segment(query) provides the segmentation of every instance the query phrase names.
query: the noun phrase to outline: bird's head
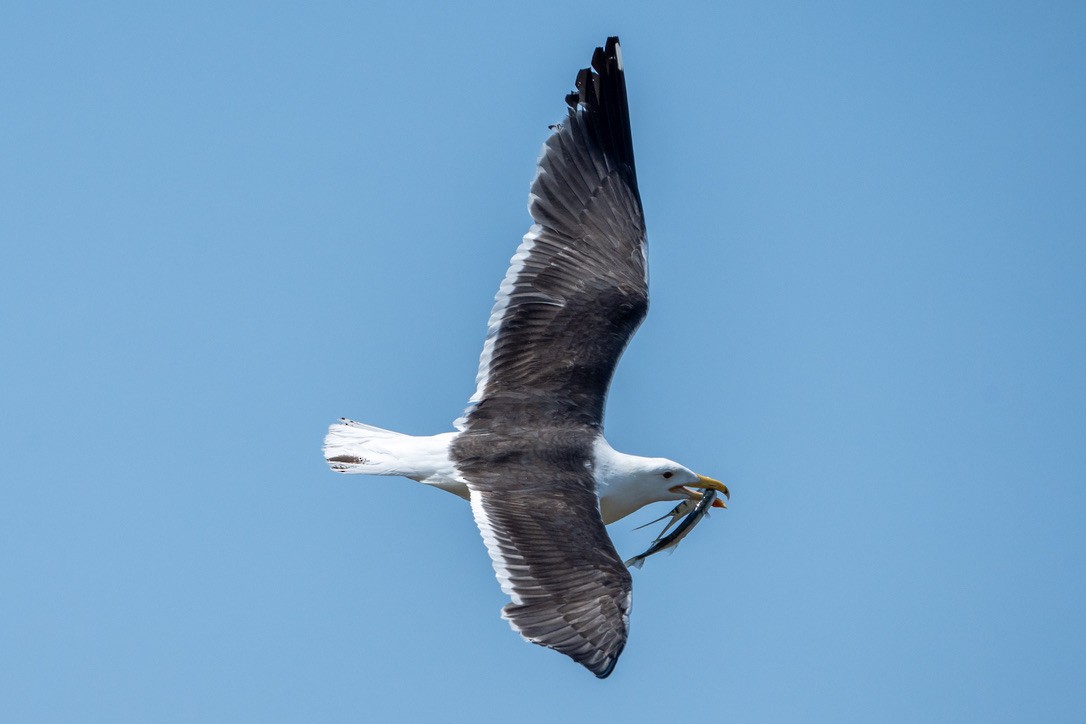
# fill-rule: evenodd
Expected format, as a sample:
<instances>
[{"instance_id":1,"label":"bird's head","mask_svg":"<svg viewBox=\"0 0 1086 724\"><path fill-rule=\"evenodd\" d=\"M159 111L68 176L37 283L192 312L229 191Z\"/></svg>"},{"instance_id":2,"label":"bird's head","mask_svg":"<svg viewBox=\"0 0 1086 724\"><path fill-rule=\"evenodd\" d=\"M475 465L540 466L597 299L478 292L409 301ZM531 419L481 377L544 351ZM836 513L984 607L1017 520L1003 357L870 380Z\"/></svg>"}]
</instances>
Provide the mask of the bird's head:
<instances>
[{"instance_id":1,"label":"bird's head","mask_svg":"<svg viewBox=\"0 0 1086 724\"><path fill-rule=\"evenodd\" d=\"M661 496L659 500L701 499L701 490L711 489L723 493L724 497L730 499L730 494L726 485L717 480L695 473L684 466L666 459L653 459L651 467L643 474L648 476L651 486L659 488ZM727 507L723 500L717 498L713 503L713 507Z\"/></svg>"},{"instance_id":2,"label":"bird's head","mask_svg":"<svg viewBox=\"0 0 1086 724\"><path fill-rule=\"evenodd\" d=\"M603 516L606 523L613 522L646 505L657 502L701 498L703 490L715 490L723 494L724 498L730 498L728 487L719 481L696 473L684 466L668 459L640 457L615 452L608 447L606 456L598 455L597 461L602 463L597 470L597 482ZM713 507L726 507L724 500L718 497L713 503Z\"/></svg>"}]
</instances>

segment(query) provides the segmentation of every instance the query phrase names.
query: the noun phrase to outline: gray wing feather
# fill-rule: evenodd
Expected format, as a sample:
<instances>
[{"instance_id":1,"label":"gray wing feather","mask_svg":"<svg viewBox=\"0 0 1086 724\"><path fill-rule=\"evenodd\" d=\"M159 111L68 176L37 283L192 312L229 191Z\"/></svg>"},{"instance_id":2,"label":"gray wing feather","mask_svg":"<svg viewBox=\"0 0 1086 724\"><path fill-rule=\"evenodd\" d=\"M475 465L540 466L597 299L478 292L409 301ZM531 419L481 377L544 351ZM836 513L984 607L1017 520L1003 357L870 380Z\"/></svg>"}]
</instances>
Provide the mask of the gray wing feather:
<instances>
[{"instance_id":1,"label":"gray wing feather","mask_svg":"<svg viewBox=\"0 0 1086 724\"><path fill-rule=\"evenodd\" d=\"M578 77L578 91L566 99L571 105L567 119L546 142L530 192L529 211L536 222L520 246L498 294L489 327L472 404L457 425L464 430L474 416L483 425L577 424L601 427L606 395L617 361L646 314L648 301L645 227L634 167L624 77L617 56L617 42L608 41L607 52L599 50L593 60L596 73L584 69Z\"/></svg>"},{"instance_id":2,"label":"gray wing feather","mask_svg":"<svg viewBox=\"0 0 1086 724\"><path fill-rule=\"evenodd\" d=\"M597 48L591 69L580 72L567 121L546 141L528 206L535 223L517 251L497 297L480 366L477 387L450 452L470 490L473 511L503 590L513 598L502 614L526 639L566 654L602 678L610 674L627 640L632 581L603 526L590 468L593 443L602 426L604 400L617 361L648 310L644 220L635 175L624 80L616 37L608 39L606 50Z\"/></svg>"},{"instance_id":3,"label":"gray wing feather","mask_svg":"<svg viewBox=\"0 0 1086 724\"><path fill-rule=\"evenodd\" d=\"M610 674L627 640L632 580L606 532L598 508L594 480L582 463L589 438L584 434L565 431L545 439L546 447L524 447L519 441L464 434L453 445L460 469L469 482L474 513L503 589L514 601L503 608L503 616L525 639L566 654L602 678Z\"/></svg>"}]
</instances>

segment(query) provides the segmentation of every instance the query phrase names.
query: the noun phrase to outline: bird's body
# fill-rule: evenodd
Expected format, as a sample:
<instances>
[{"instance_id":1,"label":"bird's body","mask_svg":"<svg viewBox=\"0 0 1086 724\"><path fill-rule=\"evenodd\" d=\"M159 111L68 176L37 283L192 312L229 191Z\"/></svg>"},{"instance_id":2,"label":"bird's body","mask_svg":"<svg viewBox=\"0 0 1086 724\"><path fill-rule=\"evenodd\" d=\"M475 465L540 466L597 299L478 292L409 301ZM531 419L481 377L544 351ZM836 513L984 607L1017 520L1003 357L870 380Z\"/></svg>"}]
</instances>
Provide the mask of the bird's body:
<instances>
[{"instance_id":1,"label":"bird's body","mask_svg":"<svg viewBox=\"0 0 1086 724\"><path fill-rule=\"evenodd\" d=\"M325 442L324 453L329 464L336 472L402 476L446 491L470 501L468 482L459 472L449 449L460 433L448 432L430 436L414 436L382 429L351 420L343 419L330 427ZM651 503L690 499L687 495L654 484L658 468L676 465L661 458L645 458L615 451L601 435L588 435L583 442L593 445L588 466L592 475L604 524L610 524ZM639 471L648 471L648 475L639 475Z\"/></svg>"},{"instance_id":2,"label":"bird's body","mask_svg":"<svg viewBox=\"0 0 1086 724\"><path fill-rule=\"evenodd\" d=\"M546 142L529 196L529 210L535 222L518 247L496 297L480 362L476 391L454 432L416 438L344 419L330 427L323 450L330 467L339 472L405 476L468 499L502 589L512 600L502 614L525 639L563 652L602 678L610 674L627 639L632 580L603 526L653 502L698 497L692 487L726 491L726 487L670 460L617 453L603 438L603 407L618 359L648 310L648 287L645 224L637 185L621 51L616 37L594 52L591 69L582 70L567 101L569 114Z\"/></svg>"}]
</instances>

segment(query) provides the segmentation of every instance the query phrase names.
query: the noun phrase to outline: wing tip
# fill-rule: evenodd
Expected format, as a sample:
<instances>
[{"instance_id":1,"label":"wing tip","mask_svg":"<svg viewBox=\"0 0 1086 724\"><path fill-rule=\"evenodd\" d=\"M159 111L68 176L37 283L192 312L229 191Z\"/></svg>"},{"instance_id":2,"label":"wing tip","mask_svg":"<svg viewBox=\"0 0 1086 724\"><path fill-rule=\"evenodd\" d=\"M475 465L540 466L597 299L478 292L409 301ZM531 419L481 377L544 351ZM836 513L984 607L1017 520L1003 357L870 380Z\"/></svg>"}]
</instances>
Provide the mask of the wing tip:
<instances>
[{"instance_id":1,"label":"wing tip","mask_svg":"<svg viewBox=\"0 0 1086 724\"><path fill-rule=\"evenodd\" d=\"M611 82L615 79L622 80L624 85L624 70L620 44L618 36L609 36L604 46L599 46L594 49L590 66L579 71L575 81L575 90L566 95L566 103L574 112L580 105L590 110L595 110L600 106L601 92L601 83Z\"/></svg>"},{"instance_id":2,"label":"wing tip","mask_svg":"<svg viewBox=\"0 0 1086 724\"><path fill-rule=\"evenodd\" d=\"M596 136L606 152L626 168L631 183L636 190L636 178L629 110L620 42L617 36L609 36L603 47L595 47L589 67L583 68L576 75L575 90L566 95L565 100L571 116L583 114L589 124L594 127Z\"/></svg>"},{"instance_id":3,"label":"wing tip","mask_svg":"<svg viewBox=\"0 0 1086 724\"><path fill-rule=\"evenodd\" d=\"M608 678L616 668L619 659L626 645L626 637L623 637L617 644L614 650L610 653L598 664L594 667L590 666L586 663L580 662L587 667L594 673L596 677L602 680Z\"/></svg>"},{"instance_id":4,"label":"wing tip","mask_svg":"<svg viewBox=\"0 0 1086 724\"><path fill-rule=\"evenodd\" d=\"M629 603L631 596L626 594L626 608L621 615L622 624L621 631L610 637L610 641L604 642L580 629L570 620L565 620L565 629L558 638L562 643L555 642L553 627L545 626L541 630L537 623L533 625L521 619L521 615L539 605L539 601L532 603L509 603L501 609L501 617L508 622L511 628L526 641L561 653L587 669L600 679L608 678L614 670L627 642L629 633ZM580 642L575 646L568 646L571 640L570 633Z\"/></svg>"}]
</instances>

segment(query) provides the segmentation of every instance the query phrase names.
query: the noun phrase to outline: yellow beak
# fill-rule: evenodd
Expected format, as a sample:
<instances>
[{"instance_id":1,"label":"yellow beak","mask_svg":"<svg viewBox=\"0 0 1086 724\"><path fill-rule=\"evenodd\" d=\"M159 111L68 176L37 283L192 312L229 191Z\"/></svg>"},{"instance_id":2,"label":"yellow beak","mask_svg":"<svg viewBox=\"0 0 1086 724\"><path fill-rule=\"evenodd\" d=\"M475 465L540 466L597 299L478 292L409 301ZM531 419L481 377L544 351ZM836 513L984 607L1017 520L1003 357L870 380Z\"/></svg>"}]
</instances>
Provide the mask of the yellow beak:
<instances>
[{"instance_id":1,"label":"yellow beak","mask_svg":"<svg viewBox=\"0 0 1086 724\"><path fill-rule=\"evenodd\" d=\"M677 486L671 488L672 492L678 493L682 492L694 499L701 500L702 494L687 488L694 488L711 489L723 493L724 497L730 500L730 494L726 485L714 479L704 476L698 475L698 480L695 482ZM717 499L713 501L713 507L728 508L723 500Z\"/></svg>"},{"instance_id":2,"label":"yellow beak","mask_svg":"<svg viewBox=\"0 0 1086 724\"><path fill-rule=\"evenodd\" d=\"M711 489L723 493L724 496L730 500L730 494L726 485L717 480L700 475L698 475L698 482L688 484L688 487Z\"/></svg>"}]
</instances>

